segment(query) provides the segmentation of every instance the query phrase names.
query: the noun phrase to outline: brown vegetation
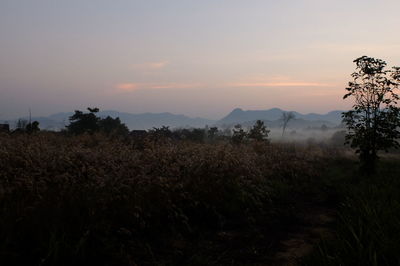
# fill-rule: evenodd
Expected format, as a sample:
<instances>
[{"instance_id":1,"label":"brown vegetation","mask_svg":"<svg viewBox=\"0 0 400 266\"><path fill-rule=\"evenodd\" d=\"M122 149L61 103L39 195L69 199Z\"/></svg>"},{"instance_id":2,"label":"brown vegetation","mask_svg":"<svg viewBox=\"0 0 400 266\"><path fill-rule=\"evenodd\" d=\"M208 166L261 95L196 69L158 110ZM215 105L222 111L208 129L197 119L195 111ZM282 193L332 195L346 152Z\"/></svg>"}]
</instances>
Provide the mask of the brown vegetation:
<instances>
[{"instance_id":1,"label":"brown vegetation","mask_svg":"<svg viewBox=\"0 0 400 266\"><path fill-rule=\"evenodd\" d=\"M273 145L262 142L236 146L228 143L200 144L189 142L154 141L129 139L114 139L100 135L63 136L59 134L42 132L34 135L0 135L0 218L0 256L2 265L72 265L88 263L102 265L113 265L218 264L225 259L223 254L210 254L206 247L216 245L212 252L219 252L219 241L232 241L218 239L220 235L240 234L241 242L245 234L248 241L259 241L262 236L263 248L278 241L278 229L290 224L296 216L291 209L298 200L313 192L309 182L317 182L322 159L332 155L332 150L300 148L292 145ZM248 251L241 254L231 247L230 260L237 264L250 263ZM273 252L273 248L264 250L263 257ZM260 255L251 254L252 257L261 259Z\"/></svg>"}]
</instances>

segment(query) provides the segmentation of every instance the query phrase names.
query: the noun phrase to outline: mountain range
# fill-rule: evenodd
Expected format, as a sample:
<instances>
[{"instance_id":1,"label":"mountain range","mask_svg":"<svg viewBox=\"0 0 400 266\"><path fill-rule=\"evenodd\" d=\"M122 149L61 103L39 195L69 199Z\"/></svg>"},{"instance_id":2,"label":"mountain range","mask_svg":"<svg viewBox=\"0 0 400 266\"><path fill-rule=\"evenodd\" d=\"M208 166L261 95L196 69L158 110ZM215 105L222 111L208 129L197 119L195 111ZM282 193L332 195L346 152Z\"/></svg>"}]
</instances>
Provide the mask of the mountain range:
<instances>
[{"instance_id":1,"label":"mountain range","mask_svg":"<svg viewBox=\"0 0 400 266\"><path fill-rule=\"evenodd\" d=\"M239 108L236 108L230 113L222 119L218 121L218 124L223 124L240 123L257 120L270 120L272 121L281 119L282 113L287 111L278 108L274 108L266 110L249 110L245 111ZM302 119L312 121L325 121L336 124L340 124L342 111L332 111L328 113L324 114L318 114L314 113L304 114L294 111L292 111L296 119Z\"/></svg>"},{"instance_id":2,"label":"mountain range","mask_svg":"<svg viewBox=\"0 0 400 266\"><path fill-rule=\"evenodd\" d=\"M245 126L250 126L257 120L262 120L266 122L267 126L272 128L276 127L280 127L282 123L281 118L282 114L285 110L274 108L266 110L244 110L236 108L226 116L219 120L212 120L198 117L194 118L179 114L166 113L148 113L134 114L115 111L102 111L97 114L101 117L111 116L112 118L119 117L131 130L136 129L149 129L153 127L168 126L172 128L183 127L203 127L206 125L224 127L229 127L239 123ZM310 114L303 114L293 111L295 118L290 123L290 127L295 128L318 127L325 125L331 127L338 126L341 122L341 115L342 111L334 111L324 114L308 113ZM41 129L58 130L65 127L69 122L69 117L73 115L72 111L67 113L58 113L43 117L32 117L32 120L39 121ZM8 120L13 127L15 120ZM26 116L20 119L28 119ZM0 123L7 122L3 120Z\"/></svg>"}]
</instances>

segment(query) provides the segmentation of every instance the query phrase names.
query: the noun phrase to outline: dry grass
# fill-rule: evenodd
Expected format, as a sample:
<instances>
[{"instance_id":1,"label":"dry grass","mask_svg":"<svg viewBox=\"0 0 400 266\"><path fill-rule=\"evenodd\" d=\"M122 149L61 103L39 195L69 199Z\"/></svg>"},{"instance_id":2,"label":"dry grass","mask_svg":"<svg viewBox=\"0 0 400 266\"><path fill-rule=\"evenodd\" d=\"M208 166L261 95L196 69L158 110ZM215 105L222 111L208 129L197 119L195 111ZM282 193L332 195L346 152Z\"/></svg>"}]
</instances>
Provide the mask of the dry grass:
<instances>
[{"instance_id":1,"label":"dry grass","mask_svg":"<svg viewBox=\"0 0 400 266\"><path fill-rule=\"evenodd\" d=\"M235 146L223 143L205 144L144 141L139 144L132 140L111 139L100 135L68 137L50 133L41 133L36 135L0 136L0 262L4 265L75 265L88 263L102 265L149 265L175 263L183 258L184 247L177 245L177 240L197 239L201 234L225 229L250 227L269 217L273 221L277 206L275 202L278 194L273 184L288 182L299 189L308 180L317 179L323 159L338 155L334 150L317 147L297 147L293 145L278 145L254 144Z\"/></svg>"}]
</instances>

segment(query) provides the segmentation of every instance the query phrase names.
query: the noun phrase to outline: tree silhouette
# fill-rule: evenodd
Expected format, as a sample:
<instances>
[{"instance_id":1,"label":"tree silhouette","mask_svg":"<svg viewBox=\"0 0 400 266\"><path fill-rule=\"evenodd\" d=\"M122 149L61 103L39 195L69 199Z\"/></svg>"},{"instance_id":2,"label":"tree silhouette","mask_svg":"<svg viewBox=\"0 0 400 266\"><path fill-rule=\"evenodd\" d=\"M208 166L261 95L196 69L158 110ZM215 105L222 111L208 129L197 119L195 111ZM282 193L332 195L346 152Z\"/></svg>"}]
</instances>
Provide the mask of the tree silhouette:
<instances>
[{"instance_id":1,"label":"tree silhouette","mask_svg":"<svg viewBox=\"0 0 400 266\"><path fill-rule=\"evenodd\" d=\"M149 133L153 139L157 140L160 139L165 139L172 138L173 134L171 130L170 131L169 126L162 126L158 128L157 127L153 127L153 129L149 130Z\"/></svg>"},{"instance_id":2,"label":"tree silhouette","mask_svg":"<svg viewBox=\"0 0 400 266\"><path fill-rule=\"evenodd\" d=\"M363 56L353 61L356 63L356 71L352 74L353 80L349 84L347 91L343 98L353 97L355 101L353 105L353 109L342 114L343 120L349 130L346 136L346 143L350 144L352 148L355 148L359 156L363 168L368 171L373 171L378 157L377 152L380 150L387 150L392 147L396 148L400 147L398 140L400 136L399 128L400 124L400 108L396 106L399 97L396 93L399 87L400 81L400 67L394 67L390 70L385 70L386 62L382 60Z\"/></svg>"},{"instance_id":3,"label":"tree silhouette","mask_svg":"<svg viewBox=\"0 0 400 266\"><path fill-rule=\"evenodd\" d=\"M129 134L129 130L127 126L123 123L122 124L119 117L113 118L109 116L107 116L107 117L98 121L98 126L100 131L108 135L110 134L121 135L127 135Z\"/></svg>"},{"instance_id":4,"label":"tree silhouette","mask_svg":"<svg viewBox=\"0 0 400 266\"><path fill-rule=\"evenodd\" d=\"M29 123L27 124L25 128L26 132L31 133L37 132L40 131L39 124L39 122L37 121L33 121L35 122Z\"/></svg>"},{"instance_id":5,"label":"tree silhouette","mask_svg":"<svg viewBox=\"0 0 400 266\"><path fill-rule=\"evenodd\" d=\"M218 127L212 127L210 128L209 128L207 132L208 136L209 139L211 140L215 140L218 134L218 131L219 133Z\"/></svg>"},{"instance_id":6,"label":"tree silhouette","mask_svg":"<svg viewBox=\"0 0 400 266\"><path fill-rule=\"evenodd\" d=\"M181 129L175 129L175 130L171 132L171 136L173 139L182 140L187 140L200 143L203 143L206 138L207 135L205 134L207 133L206 129L198 128L186 129L188 128L185 128Z\"/></svg>"},{"instance_id":7,"label":"tree silhouette","mask_svg":"<svg viewBox=\"0 0 400 266\"><path fill-rule=\"evenodd\" d=\"M288 124L290 120L294 119L295 117L294 113L292 112L283 112L282 114L282 118L281 118L283 122L282 129L282 137L283 137Z\"/></svg>"},{"instance_id":8,"label":"tree silhouette","mask_svg":"<svg viewBox=\"0 0 400 266\"><path fill-rule=\"evenodd\" d=\"M93 133L99 130L98 121L99 123L100 118L96 116L96 113L100 111L99 110L98 108L88 108L86 109L90 112L88 113L83 113L82 111L76 110L75 111L74 115L72 115L69 119L70 123L67 127L67 129L70 133L75 134L89 133Z\"/></svg>"},{"instance_id":9,"label":"tree silhouette","mask_svg":"<svg viewBox=\"0 0 400 266\"><path fill-rule=\"evenodd\" d=\"M83 113L82 111L76 110L74 114L69 119L70 123L67 127L68 132L75 134L90 133L101 132L107 134L127 135L129 132L129 130L125 124L121 123L120 118L113 118L109 116L105 118L100 118L95 115L99 112L99 108L86 108L90 113Z\"/></svg>"},{"instance_id":10,"label":"tree silhouette","mask_svg":"<svg viewBox=\"0 0 400 266\"><path fill-rule=\"evenodd\" d=\"M257 120L255 124L250 130L248 134L248 138L253 139L257 141L267 141L268 135L270 131L271 130L268 130L264 124L264 122L260 120Z\"/></svg>"},{"instance_id":11,"label":"tree silhouette","mask_svg":"<svg viewBox=\"0 0 400 266\"><path fill-rule=\"evenodd\" d=\"M246 137L247 137L247 133L245 132L240 124L236 124L232 130L233 133L231 139L234 144L239 144L243 143Z\"/></svg>"}]
</instances>

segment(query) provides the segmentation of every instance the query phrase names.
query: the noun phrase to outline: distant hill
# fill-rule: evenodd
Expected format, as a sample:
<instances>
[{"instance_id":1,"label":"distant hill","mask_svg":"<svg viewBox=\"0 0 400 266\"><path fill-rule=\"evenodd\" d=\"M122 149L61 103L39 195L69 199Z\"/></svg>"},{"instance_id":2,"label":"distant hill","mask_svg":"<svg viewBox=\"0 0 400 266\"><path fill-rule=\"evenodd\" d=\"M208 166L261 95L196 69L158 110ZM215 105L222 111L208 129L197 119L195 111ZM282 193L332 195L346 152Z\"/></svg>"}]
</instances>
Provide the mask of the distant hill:
<instances>
[{"instance_id":1,"label":"distant hill","mask_svg":"<svg viewBox=\"0 0 400 266\"><path fill-rule=\"evenodd\" d=\"M163 113L151 113L133 114L114 111L102 111L97 114L101 117L111 116L112 118L119 117L123 123L125 123L131 130L136 129L150 129L154 127L169 126L172 128L181 127L203 127L206 125L212 125L216 121L202 118L193 118L183 115L172 114L167 112ZM55 130L60 130L69 124L69 117L73 115L72 111L67 113L59 113L50 115L46 117L32 117L33 122L35 120L39 122L42 129ZM8 120L13 127L15 124L16 120ZM27 116L22 118L28 120Z\"/></svg>"},{"instance_id":2,"label":"distant hill","mask_svg":"<svg viewBox=\"0 0 400 266\"><path fill-rule=\"evenodd\" d=\"M279 127L282 125L281 117L284 110L278 108L274 108L266 110L243 110L237 107L225 117L217 121L198 117L194 118L179 114L174 114L166 112L162 113L148 113L134 114L115 111L111 110L99 112L99 116L103 117L110 116L114 118L119 117L131 130L136 129L150 129L154 127L159 127L164 125L172 128L183 127L203 127L206 125L212 126L212 125L229 127L239 123L245 126L253 125L256 120L263 120L270 128ZM306 114L302 114L298 112L293 112L296 117L289 124L291 128L297 128L318 127L325 125L329 127L333 127L339 125L341 121L341 115L342 111L333 111L325 114L318 114L314 113ZM40 128L51 130L60 130L69 124L69 117L74 113L72 112L54 114L44 117L32 117L32 120L37 120L40 124ZM8 120L12 128L15 124L16 120ZM27 116L22 118L28 120ZM3 119L0 123L5 122Z\"/></svg>"},{"instance_id":3,"label":"distant hill","mask_svg":"<svg viewBox=\"0 0 400 266\"><path fill-rule=\"evenodd\" d=\"M161 113L147 113L137 114L123 113L115 111L103 111L99 112L99 116L103 117L110 116L114 118L119 117L123 123L124 123L131 129L149 129L153 127L159 127L164 125L169 126L173 128L178 127L203 127L206 125L212 125L216 121L197 117L193 118L184 115L176 114L172 114L167 112Z\"/></svg>"},{"instance_id":4,"label":"distant hill","mask_svg":"<svg viewBox=\"0 0 400 266\"><path fill-rule=\"evenodd\" d=\"M237 108L216 123L218 125L231 125L237 123L245 124L258 120L263 120L267 122L272 127L278 126L276 125L282 122L280 120L284 110L278 108L274 108L266 110L247 110L245 111L239 108ZM324 124L328 126L333 126L341 124L341 115L342 111L332 111L328 113L324 114L315 114L317 113L304 114L298 113L300 112L292 111L295 115L296 119L290 122L292 127L313 127L320 126Z\"/></svg>"},{"instance_id":5,"label":"distant hill","mask_svg":"<svg viewBox=\"0 0 400 266\"><path fill-rule=\"evenodd\" d=\"M337 127L339 125L329 122L330 121L318 120L309 120L295 118L295 119L291 120L288 125L288 129L295 129L320 128L324 125L331 128ZM282 120L278 119L276 120L272 120L258 119L263 121L265 125L269 128L281 128L282 126ZM249 128L253 126L255 124L256 120L251 120L253 121L248 121L240 123L244 128ZM231 127L238 123L232 123L230 124L224 124L224 126Z\"/></svg>"}]
</instances>

